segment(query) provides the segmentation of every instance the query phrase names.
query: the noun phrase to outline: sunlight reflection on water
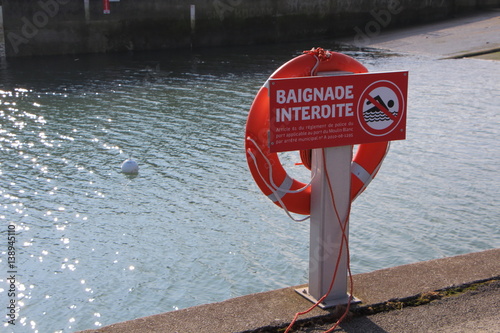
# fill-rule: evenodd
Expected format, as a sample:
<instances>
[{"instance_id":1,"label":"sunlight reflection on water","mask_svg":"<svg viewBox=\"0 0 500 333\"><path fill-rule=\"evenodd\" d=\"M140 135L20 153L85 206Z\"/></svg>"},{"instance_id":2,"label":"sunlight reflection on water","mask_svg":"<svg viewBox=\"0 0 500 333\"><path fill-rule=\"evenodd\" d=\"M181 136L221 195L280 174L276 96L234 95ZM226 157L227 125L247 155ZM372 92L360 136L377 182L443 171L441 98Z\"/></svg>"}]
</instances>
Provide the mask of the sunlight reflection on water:
<instances>
[{"instance_id":1,"label":"sunlight reflection on water","mask_svg":"<svg viewBox=\"0 0 500 333\"><path fill-rule=\"evenodd\" d=\"M20 326L26 331L70 332L243 295L307 282L308 256L308 224L289 222L284 213L260 193L247 170L243 146L243 135L247 112L256 92L274 69L309 46L292 46L232 49L223 56L216 50L194 53L186 57L164 52L127 55L80 56L79 60L54 58L11 61L0 73L0 196L0 221L16 226L19 268L17 283ZM353 273L367 272L385 267L500 247L498 188L499 145L498 141L499 63L471 59L438 61L424 57L404 56L345 50L375 71L410 70L410 78L407 140L394 143L377 178L353 205L350 232ZM120 164L131 156L140 163L140 174L134 177L120 173ZM298 154L284 155L283 162L299 177L307 179L309 173L297 165Z\"/></svg>"}]
</instances>

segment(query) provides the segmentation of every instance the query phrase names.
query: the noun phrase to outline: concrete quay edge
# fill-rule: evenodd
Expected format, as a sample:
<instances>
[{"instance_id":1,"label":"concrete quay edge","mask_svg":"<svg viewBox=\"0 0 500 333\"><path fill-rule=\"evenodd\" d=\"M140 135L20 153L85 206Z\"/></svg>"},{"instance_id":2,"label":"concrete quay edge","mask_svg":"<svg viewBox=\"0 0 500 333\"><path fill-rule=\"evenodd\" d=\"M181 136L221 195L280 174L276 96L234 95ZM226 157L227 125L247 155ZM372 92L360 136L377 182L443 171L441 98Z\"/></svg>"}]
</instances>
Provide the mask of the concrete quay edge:
<instances>
[{"instance_id":1,"label":"concrete quay edge","mask_svg":"<svg viewBox=\"0 0 500 333\"><path fill-rule=\"evenodd\" d=\"M114 324L98 329L80 331L87 333L110 333L161 332L196 333L249 332L282 327L291 321L295 313L308 309L313 304L295 292L295 288L300 288L306 285L302 285L243 296L216 303L202 305ZM384 303L407 299L421 294L500 278L500 248L451 257L421 262L383 269L367 273L353 275L354 295L363 302L354 307L358 309L369 307ZM316 308L308 314L300 317L301 320L315 321L331 316L335 309L324 310Z\"/></svg>"}]
</instances>

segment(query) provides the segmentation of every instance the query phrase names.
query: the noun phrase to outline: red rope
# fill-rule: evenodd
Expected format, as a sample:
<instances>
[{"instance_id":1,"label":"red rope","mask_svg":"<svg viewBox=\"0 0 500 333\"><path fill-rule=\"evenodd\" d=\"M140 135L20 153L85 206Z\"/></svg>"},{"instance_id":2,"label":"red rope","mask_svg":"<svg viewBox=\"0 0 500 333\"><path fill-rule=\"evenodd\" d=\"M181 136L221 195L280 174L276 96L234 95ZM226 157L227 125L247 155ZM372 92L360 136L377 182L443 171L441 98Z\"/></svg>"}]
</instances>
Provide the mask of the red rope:
<instances>
[{"instance_id":1,"label":"red rope","mask_svg":"<svg viewBox=\"0 0 500 333\"><path fill-rule=\"evenodd\" d=\"M315 56L321 61L323 61L329 59L331 55L331 52L319 47L317 48L313 48L310 50L303 51L304 54L307 54Z\"/></svg>"},{"instance_id":2,"label":"red rope","mask_svg":"<svg viewBox=\"0 0 500 333\"><path fill-rule=\"evenodd\" d=\"M348 303L345 311L341 317L337 321L332 328L324 333L332 333L345 318L349 312L353 290L353 281L350 266L350 256L347 236L346 233L347 221L350 214L350 204L345 220L341 221L339 213L336 204L332 186L328 172L325 155L325 150L322 148L323 167L327 181L335 213L340 225L342 232L342 236L339 253L337 259L333 276L328 290L315 304L305 311L296 313L292 321L286 329L285 333L289 333L299 316L303 315L308 313L318 306L330 293L335 282L341 258L344 245L344 240L346 245L348 274L350 282L350 295L348 299Z\"/></svg>"},{"instance_id":3,"label":"red rope","mask_svg":"<svg viewBox=\"0 0 500 333\"><path fill-rule=\"evenodd\" d=\"M334 209L342 230L342 238L340 251L338 261L340 260L340 253L342 252L344 239L345 240L347 256L347 262L348 274L350 282L350 292L346 309L342 316L338 319L334 326L324 333L332 333L345 318L349 312L352 297L353 293L353 282L352 275L350 267L350 254L348 241L346 232L348 217L349 219L351 206L350 204L345 219L342 224L335 202L334 195L332 186L326 165L325 152L323 148L322 152L323 156L323 166L328 183L329 190L332 198ZM334 280L337 272L334 273ZM337 270L338 262L335 269ZM331 291L329 289L328 293ZM332 284L333 286L333 280Z\"/></svg>"}]
</instances>

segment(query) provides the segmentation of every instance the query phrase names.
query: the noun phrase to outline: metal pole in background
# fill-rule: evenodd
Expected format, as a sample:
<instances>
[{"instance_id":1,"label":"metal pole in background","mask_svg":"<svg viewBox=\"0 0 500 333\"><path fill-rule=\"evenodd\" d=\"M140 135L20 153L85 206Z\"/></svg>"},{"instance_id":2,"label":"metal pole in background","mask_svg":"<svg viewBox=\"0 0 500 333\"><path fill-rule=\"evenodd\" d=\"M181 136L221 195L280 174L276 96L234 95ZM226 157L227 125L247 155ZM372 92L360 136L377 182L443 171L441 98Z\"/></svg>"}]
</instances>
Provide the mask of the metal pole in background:
<instances>
[{"instance_id":1,"label":"metal pole in background","mask_svg":"<svg viewBox=\"0 0 500 333\"><path fill-rule=\"evenodd\" d=\"M4 34L3 17L3 8L0 4L0 58L4 58L6 57L5 48L5 38Z\"/></svg>"},{"instance_id":2,"label":"metal pole in background","mask_svg":"<svg viewBox=\"0 0 500 333\"><path fill-rule=\"evenodd\" d=\"M110 5L109 0L103 0L103 14L110 14Z\"/></svg>"},{"instance_id":3,"label":"metal pole in background","mask_svg":"<svg viewBox=\"0 0 500 333\"><path fill-rule=\"evenodd\" d=\"M191 4L190 7L190 16L191 34L191 42L190 40L191 46L191 50L193 48L195 32L196 22L196 6L193 4Z\"/></svg>"},{"instance_id":4,"label":"metal pole in background","mask_svg":"<svg viewBox=\"0 0 500 333\"><path fill-rule=\"evenodd\" d=\"M89 0L82 0L84 1L84 5L85 17L86 23L89 23L90 19L90 13Z\"/></svg>"}]
</instances>

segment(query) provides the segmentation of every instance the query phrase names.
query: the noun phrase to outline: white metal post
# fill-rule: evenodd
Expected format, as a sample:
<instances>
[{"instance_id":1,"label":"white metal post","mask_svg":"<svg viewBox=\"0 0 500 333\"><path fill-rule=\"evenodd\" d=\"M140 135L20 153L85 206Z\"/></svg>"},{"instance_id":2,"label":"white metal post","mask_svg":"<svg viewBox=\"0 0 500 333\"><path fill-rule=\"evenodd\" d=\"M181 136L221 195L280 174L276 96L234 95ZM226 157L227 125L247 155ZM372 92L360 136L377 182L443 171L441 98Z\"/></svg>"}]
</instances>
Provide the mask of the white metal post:
<instances>
[{"instance_id":1,"label":"white metal post","mask_svg":"<svg viewBox=\"0 0 500 333\"><path fill-rule=\"evenodd\" d=\"M0 7L0 60L6 56L5 51L5 39L4 35L3 16L3 9L1 4Z\"/></svg>"},{"instance_id":2,"label":"white metal post","mask_svg":"<svg viewBox=\"0 0 500 333\"><path fill-rule=\"evenodd\" d=\"M88 24L90 20L90 9L89 0L83 0L84 4L85 20L87 24Z\"/></svg>"},{"instance_id":3,"label":"white metal post","mask_svg":"<svg viewBox=\"0 0 500 333\"><path fill-rule=\"evenodd\" d=\"M193 4L191 4L190 7L190 17L191 29L190 40L190 44L191 50L193 47L195 34L196 24L196 6Z\"/></svg>"},{"instance_id":4,"label":"white metal post","mask_svg":"<svg viewBox=\"0 0 500 333\"><path fill-rule=\"evenodd\" d=\"M193 4L191 4L190 7L190 14L191 30L191 34L194 34L195 29L196 15L196 6Z\"/></svg>"},{"instance_id":5,"label":"white metal post","mask_svg":"<svg viewBox=\"0 0 500 333\"><path fill-rule=\"evenodd\" d=\"M351 203L350 197L352 146L343 146L330 148L320 149L314 149L312 156L312 174L315 175L312 181L310 236L309 281L309 288L296 290L310 300L315 302L325 295L329 289L335 273L335 280L331 291L319 306L326 307L348 303L349 296L347 292L347 264L348 254L347 249L349 212ZM330 184L334 197L332 198L330 191ZM343 241L343 232L344 228L345 238Z\"/></svg>"}]
</instances>

